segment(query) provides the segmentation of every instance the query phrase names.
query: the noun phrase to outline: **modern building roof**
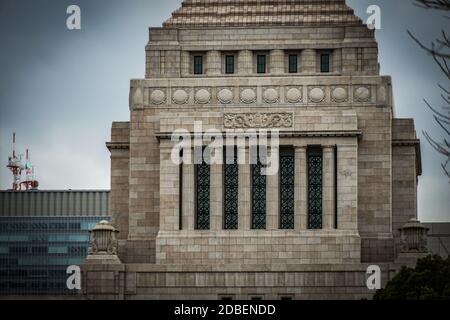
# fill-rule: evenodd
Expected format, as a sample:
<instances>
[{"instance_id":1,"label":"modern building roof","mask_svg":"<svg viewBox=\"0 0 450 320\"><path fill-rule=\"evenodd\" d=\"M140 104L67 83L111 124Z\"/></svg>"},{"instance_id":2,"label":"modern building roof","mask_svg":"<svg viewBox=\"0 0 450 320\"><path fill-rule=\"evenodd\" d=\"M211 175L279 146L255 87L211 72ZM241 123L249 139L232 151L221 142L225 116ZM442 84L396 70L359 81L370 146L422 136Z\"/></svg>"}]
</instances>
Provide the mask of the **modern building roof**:
<instances>
[{"instance_id":1,"label":"modern building roof","mask_svg":"<svg viewBox=\"0 0 450 320\"><path fill-rule=\"evenodd\" d=\"M0 217L80 217L99 216L101 217L109 215L109 191L103 190L44 190L42 191L29 191L25 192L0 191Z\"/></svg>"},{"instance_id":2,"label":"modern building roof","mask_svg":"<svg viewBox=\"0 0 450 320\"><path fill-rule=\"evenodd\" d=\"M345 4L345 0L184 0L181 7L172 13L172 17L163 24L164 27L189 28L202 27L244 27L267 26L300 26L353 25L361 25L362 21L356 16L351 8Z\"/></svg>"}]
</instances>

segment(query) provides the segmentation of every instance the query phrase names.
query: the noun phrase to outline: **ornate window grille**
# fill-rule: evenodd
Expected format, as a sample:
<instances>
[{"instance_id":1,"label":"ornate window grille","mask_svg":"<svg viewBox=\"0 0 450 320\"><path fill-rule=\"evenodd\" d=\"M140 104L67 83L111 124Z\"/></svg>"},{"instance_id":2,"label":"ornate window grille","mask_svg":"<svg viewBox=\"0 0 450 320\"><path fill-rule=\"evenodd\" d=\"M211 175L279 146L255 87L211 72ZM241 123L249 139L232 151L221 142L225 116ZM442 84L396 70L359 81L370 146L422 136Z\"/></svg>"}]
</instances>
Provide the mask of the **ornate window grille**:
<instances>
[{"instance_id":1,"label":"ornate window grille","mask_svg":"<svg viewBox=\"0 0 450 320\"><path fill-rule=\"evenodd\" d=\"M196 230L210 230L210 166L204 162L201 164L196 165L196 182Z\"/></svg>"},{"instance_id":2,"label":"ornate window grille","mask_svg":"<svg viewBox=\"0 0 450 320\"><path fill-rule=\"evenodd\" d=\"M224 230L233 230L238 229L238 204L239 166L237 160L237 150L235 150L232 164L227 161L224 166Z\"/></svg>"},{"instance_id":3,"label":"ornate window grille","mask_svg":"<svg viewBox=\"0 0 450 320\"><path fill-rule=\"evenodd\" d=\"M309 218L308 221L308 225L309 229L322 229L322 215L323 211L322 204L323 197L322 190L323 168L323 156L321 148L310 148L308 151L308 214Z\"/></svg>"},{"instance_id":4,"label":"ornate window grille","mask_svg":"<svg viewBox=\"0 0 450 320\"><path fill-rule=\"evenodd\" d=\"M282 149L280 152L280 229L294 229L294 218L295 196L295 158L293 149L289 148L290 149Z\"/></svg>"},{"instance_id":5,"label":"ornate window grille","mask_svg":"<svg viewBox=\"0 0 450 320\"><path fill-rule=\"evenodd\" d=\"M258 158L257 164L252 165L252 229L266 229L266 176L261 174L261 170L263 167L259 157Z\"/></svg>"}]
</instances>

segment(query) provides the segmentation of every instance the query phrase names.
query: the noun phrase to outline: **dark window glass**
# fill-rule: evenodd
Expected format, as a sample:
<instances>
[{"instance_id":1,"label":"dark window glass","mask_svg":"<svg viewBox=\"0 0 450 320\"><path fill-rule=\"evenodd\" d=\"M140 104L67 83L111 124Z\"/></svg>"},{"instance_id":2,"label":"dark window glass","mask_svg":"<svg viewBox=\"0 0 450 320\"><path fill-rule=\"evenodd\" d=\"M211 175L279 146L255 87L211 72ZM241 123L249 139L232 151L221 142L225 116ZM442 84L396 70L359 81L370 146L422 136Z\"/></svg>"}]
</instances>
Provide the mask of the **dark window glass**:
<instances>
[{"instance_id":1,"label":"dark window glass","mask_svg":"<svg viewBox=\"0 0 450 320\"><path fill-rule=\"evenodd\" d=\"M294 150L291 148L284 148L280 150L280 229L294 229L294 219L295 197L295 161Z\"/></svg>"},{"instance_id":2,"label":"dark window glass","mask_svg":"<svg viewBox=\"0 0 450 320\"><path fill-rule=\"evenodd\" d=\"M235 59L233 55L227 55L225 58L225 70L226 74L234 74L235 70Z\"/></svg>"},{"instance_id":3,"label":"dark window glass","mask_svg":"<svg viewBox=\"0 0 450 320\"><path fill-rule=\"evenodd\" d=\"M201 56L194 56L194 74L198 75L203 74L203 57Z\"/></svg>"},{"instance_id":4,"label":"dark window glass","mask_svg":"<svg viewBox=\"0 0 450 320\"><path fill-rule=\"evenodd\" d=\"M237 151L235 148L233 158L230 154L228 157L229 159L225 162L224 169L224 230L233 230L238 229L238 190L239 170L239 166L237 162ZM225 159L227 159L227 154L225 149Z\"/></svg>"},{"instance_id":5,"label":"dark window glass","mask_svg":"<svg viewBox=\"0 0 450 320\"><path fill-rule=\"evenodd\" d=\"M322 200L323 196L322 193L323 165L322 148L310 148L308 151L308 217L309 215L308 223L309 229L322 229Z\"/></svg>"},{"instance_id":6,"label":"dark window glass","mask_svg":"<svg viewBox=\"0 0 450 320\"><path fill-rule=\"evenodd\" d=\"M298 71L298 55L294 54L290 54L292 55L289 55L289 73L297 73Z\"/></svg>"},{"instance_id":7,"label":"dark window glass","mask_svg":"<svg viewBox=\"0 0 450 320\"><path fill-rule=\"evenodd\" d=\"M210 166L204 160L201 164L196 165L196 228L199 230L209 230L210 226Z\"/></svg>"},{"instance_id":8,"label":"dark window glass","mask_svg":"<svg viewBox=\"0 0 450 320\"><path fill-rule=\"evenodd\" d=\"M261 74L266 73L266 55L257 55L257 73Z\"/></svg>"},{"instance_id":9,"label":"dark window glass","mask_svg":"<svg viewBox=\"0 0 450 320\"><path fill-rule=\"evenodd\" d=\"M252 229L266 229L266 176L261 173L261 169L263 168L263 164L261 163L261 159L258 151L258 159L257 164L252 165Z\"/></svg>"},{"instance_id":10,"label":"dark window glass","mask_svg":"<svg viewBox=\"0 0 450 320\"><path fill-rule=\"evenodd\" d=\"M328 54L322 54L320 55L321 71L322 73L326 73L330 72L330 55Z\"/></svg>"}]
</instances>

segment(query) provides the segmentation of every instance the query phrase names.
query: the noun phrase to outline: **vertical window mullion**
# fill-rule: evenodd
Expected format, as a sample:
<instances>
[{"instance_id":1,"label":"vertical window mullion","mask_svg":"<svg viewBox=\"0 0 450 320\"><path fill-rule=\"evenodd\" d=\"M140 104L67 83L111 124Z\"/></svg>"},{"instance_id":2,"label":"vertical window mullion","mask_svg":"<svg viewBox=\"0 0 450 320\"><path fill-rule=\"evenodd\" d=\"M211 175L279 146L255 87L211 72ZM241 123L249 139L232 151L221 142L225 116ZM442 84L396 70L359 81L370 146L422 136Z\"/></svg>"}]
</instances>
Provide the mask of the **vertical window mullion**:
<instances>
[{"instance_id":1,"label":"vertical window mullion","mask_svg":"<svg viewBox=\"0 0 450 320\"><path fill-rule=\"evenodd\" d=\"M308 149L308 229L322 229L323 221L323 193L322 189L323 185L323 156L322 149L318 147L314 147Z\"/></svg>"}]
</instances>

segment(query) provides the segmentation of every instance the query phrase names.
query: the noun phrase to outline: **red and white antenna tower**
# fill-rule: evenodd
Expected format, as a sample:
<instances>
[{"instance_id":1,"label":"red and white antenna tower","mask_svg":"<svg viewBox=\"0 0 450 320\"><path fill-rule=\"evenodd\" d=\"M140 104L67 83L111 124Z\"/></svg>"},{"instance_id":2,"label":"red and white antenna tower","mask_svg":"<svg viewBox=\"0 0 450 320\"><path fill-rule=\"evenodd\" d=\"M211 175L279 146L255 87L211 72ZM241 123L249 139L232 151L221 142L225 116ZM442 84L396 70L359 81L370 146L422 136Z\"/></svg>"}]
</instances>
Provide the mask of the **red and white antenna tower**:
<instances>
[{"instance_id":1,"label":"red and white antenna tower","mask_svg":"<svg viewBox=\"0 0 450 320\"><path fill-rule=\"evenodd\" d=\"M29 158L29 154L28 149L26 155L26 163L22 165L22 155L17 155L15 147L16 141L16 135L17 134L13 133L13 151L12 156L8 157L8 163L7 168L12 172L13 176L12 191L21 191L23 186L25 190L32 190L37 189L38 185L38 181L35 180L34 175L34 167L31 162ZM26 180L21 182L22 176L22 172L24 169L26 172Z\"/></svg>"}]
</instances>

